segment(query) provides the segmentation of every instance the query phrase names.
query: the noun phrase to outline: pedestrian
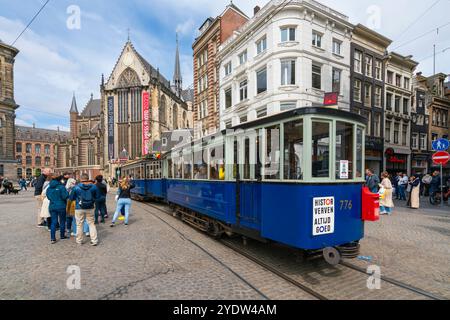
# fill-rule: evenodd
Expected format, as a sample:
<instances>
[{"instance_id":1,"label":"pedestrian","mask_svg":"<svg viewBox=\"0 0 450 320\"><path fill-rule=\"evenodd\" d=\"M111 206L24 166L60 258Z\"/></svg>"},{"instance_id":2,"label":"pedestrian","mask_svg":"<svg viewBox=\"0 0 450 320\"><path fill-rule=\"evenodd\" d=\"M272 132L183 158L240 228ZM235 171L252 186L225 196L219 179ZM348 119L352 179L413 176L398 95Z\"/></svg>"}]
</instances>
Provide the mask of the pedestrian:
<instances>
[{"instance_id":1,"label":"pedestrian","mask_svg":"<svg viewBox=\"0 0 450 320\"><path fill-rule=\"evenodd\" d=\"M399 184L398 188L399 192L399 200L403 200L406 201L406 189L409 182L408 177L407 175L401 172L399 176Z\"/></svg>"},{"instance_id":2,"label":"pedestrian","mask_svg":"<svg viewBox=\"0 0 450 320\"><path fill-rule=\"evenodd\" d=\"M67 200L66 215L66 221L67 231L70 236L76 236L76 222L75 218L76 202L71 200L70 199L70 195L72 194L73 190L77 184L77 181L71 176L67 181L67 182L65 186L67 191L69 195L69 199Z\"/></svg>"},{"instance_id":3,"label":"pedestrian","mask_svg":"<svg viewBox=\"0 0 450 320\"><path fill-rule=\"evenodd\" d=\"M414 175L409 178L408 184L406 188L406 195L407 201L406 206L409 207L411 206L411 197L412 187L412 183L415 179Z\"/></svg>"},{"instance_id":4,"label":"pedestrian","mask_svg":"<svg viewBox=\"0 0 450 320\"><path fill-rule=\"evenodd\" d=\"M68 239L65 234L66 230L66 213L67 201L69 197L69 194L63 182L63 177L55 175L53 175L50 183L46 193L48 199L50 203L49 208L50 213L51 217L51 243L54 244L56 243L56 228L59 219L60 229L60 240Z\"/></svg>"},{"instance_id":5,"label":"pedestrian","mask_svg":"<svg viewBox=\"0 0 450 320\"><path fill-rule=\"evenodd\" d=\"M367 169L366 172L367 177L366 181L366 185L372 193L378 193L378 187L380 183L380 179L379 178L374 172L372 169Z\"/></svg>"},{"instance_id":6,"label":"pedestrian","mask_svg":"<svg viewBox=\"0 0 450 320\"><path fill-rule=\"evenodd\" d=\"M129 223L129 216L131 205L131 190L135 187L134 183L130 181L129 177L124 177L119 185L118 198L116 210L112 222L111 227L114 227L119 215L122 208L125 208L125 225L127 226Z\"/></svg>"},{"instance_id":7,"label":"pedestrian","mask_svg":"<svg viewBox=\"0 0 450 320\"><path fill-rule=\"evenodd\" d=\"M425 197L429 197L430 195L430 187L432 180L433 176L427 173L422 179L422 183L424 186L424 195Z\"/></svg>"},{"instance_id":8,"label":"pedestrian","mask_svg":"<svg viewBox=\"0 0 450 320\"><path fill-rule=\"evenodd\" d=\"M26 180L22 177L19 181L20 191L24 191L23 190L27 191L27 184Z\"/></svg>"},{"instance_id":9,"label":"pedestrian","mask_svg":"<svg viewBox=\"0 0 450 320\"><path fill-rule=\"evenodd\" d=\"M48 190L52 176L52 174L49 174L46 179L46 180L43 185L43 190L41 195L42 199L42 204L41 208L40 217L44 220L48 231L51 232L51 217L50 210L49 205L50 207L50 202L46 194Z\"/></svg>"},{"instance_id":10,"label":"pedestrian","mask_svg":"<svg viewBox=\"0 0 450 320\"><path fill-rule=\"evenodd\" d=\"M106 184L103 179L103 175L100 175L96 177L96 184L95 184L99 192L100 197L96 200L95 211L95 224L99 223L98 219L100 215L101 217L101 223L105 223L105 218L107 210L106 204L106 200L108 191L108 188Z\"/></svg>"},{"instance_id":11,"label":"pedestrian","mask_svg":"<svg viewBox=\"0 0 450 320\"><path fill-rule=\"evenodd\" d=\"M380 214L383 215L385 214L390 215L392 214L392 210L394 207L394 205L392 197L392 191L393 189L392 184L389 178L389 173L387 172L383 172L381 176L382 177L382 181L380 185L381 188L384 189L384 193L382 198L380 200Z\"/></svg>"},{"instance_id":12,"label":"pedestrian","mask_svg":"<svg viewBox=\"0 0 450 320\"><path fill-rule=\"evenodd\" d=\"M432 176L432 179L430 185L430 203L434 205L436 204L436 195L439 191L440 192L441 180L439 171L435 171Z\"/></svg>"},{"instance_id":13,"label":"pedestrian","mask_svg":"<svg viewBox=\"0 0 450 320\"><path fill-rule=\"evenodd\" d=\"M92 246L98 246L98 237L94 219L94 212L95 202L100 196L97 188L90 180L88 174L81 174L81 183L74 188L70 198L72 201L76 201L76 209L75 213L77 225L77 236L76 241L79 245L83 245L83 225L86 220L89 227L89 232L91 240L90 242Z\"/></svg>"},{"instance_id":14,"label":"pedestrian","mask_svg":"<svg viewBox=\"0 0 450 320\"><path fill-rule=\"evenodd\" d=\"M35 189L34 196L36 200L37 204L38 213L37 224L38 227L45 227L47 226L45 222L41 216L41 212L42 204L44 199L42 195L43 188L48 176L52 173L50 168L45 168L42 172L42 173L39 177L35 182Z\"/></svg>"},{"instance_id":15,"label":"pedestrian","mask_svg":"<svg viewBox=\"0 0 450 320\"><path fill-rule=\"evenodd\" d=\"M421 181L420 177L412 176L410 181L410 185L411 189L409 201L409 206L414 209L419 209L420 207L420 193L421 185Z\"/></svg>"}]
</instances>

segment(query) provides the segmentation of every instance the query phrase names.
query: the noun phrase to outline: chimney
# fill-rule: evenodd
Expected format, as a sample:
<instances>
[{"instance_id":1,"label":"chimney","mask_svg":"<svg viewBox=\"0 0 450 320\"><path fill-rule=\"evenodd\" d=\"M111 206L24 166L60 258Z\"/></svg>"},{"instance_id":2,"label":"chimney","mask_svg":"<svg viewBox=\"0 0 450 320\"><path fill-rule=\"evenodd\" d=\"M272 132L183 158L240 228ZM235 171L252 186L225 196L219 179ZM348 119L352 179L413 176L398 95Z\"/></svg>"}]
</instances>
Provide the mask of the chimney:
<instances>
[{"instance_id":1,"label":"chimney","mask_svg":"<svg viewBox=\"0 0 450 320\"><path fill-rule=\"evenodd\" d=\"M255 15L262 9L258 6L255 6L254 9L254 15Z\"/></svg>"}]
</instances>

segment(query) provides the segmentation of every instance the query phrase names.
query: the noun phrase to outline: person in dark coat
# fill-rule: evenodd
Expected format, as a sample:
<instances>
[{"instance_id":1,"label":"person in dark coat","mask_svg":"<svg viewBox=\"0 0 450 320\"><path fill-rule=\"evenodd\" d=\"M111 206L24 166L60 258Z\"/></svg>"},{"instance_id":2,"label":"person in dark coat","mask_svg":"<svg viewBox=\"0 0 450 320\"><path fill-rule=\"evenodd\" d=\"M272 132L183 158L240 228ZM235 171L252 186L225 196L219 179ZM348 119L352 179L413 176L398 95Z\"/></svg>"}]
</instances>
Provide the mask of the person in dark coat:
<instances>
[{"instance_id":1,"label":"person in dark coat","mask_svg":"<svg viewBox=\"0 0 450 320\"><path fill-rule=\"evenodd\" d=\"M98 219L100 215L101 217L101 223L105 223L105 218L107 210L106 203L107 191L108 193L107 185L104 183L103 176L100 175L96 177L96 184L95 184L99 192L100 197L96 200L95 213L95 224L99 223Z\"/></svg>"},{"instance_id":2,"label":"person in dark coat","mask_svg":"<svg viewBox=\"0 0 450 320\"><path fill-rule=\"evenodd\" d=\"M436 193L440 192L441 180L440 174L439 171L435 171L433 174L432 179L430 185L430 200L431 204L435 204L435 199Z\"/></svg>"},{"instance_id":3,"label":"person in dark coat","mask_svg":"<svg viewBox=\"0 0 450 320\"><path fill-rule=\"evenodd\" d=\"M379 177L375 174L374 174L373 170L369 169L367 169L366 172L367 177L366 181L366 185L372 193L378 193L378 189L380 182L380 181Z\"/></svg>"}]
</instances>

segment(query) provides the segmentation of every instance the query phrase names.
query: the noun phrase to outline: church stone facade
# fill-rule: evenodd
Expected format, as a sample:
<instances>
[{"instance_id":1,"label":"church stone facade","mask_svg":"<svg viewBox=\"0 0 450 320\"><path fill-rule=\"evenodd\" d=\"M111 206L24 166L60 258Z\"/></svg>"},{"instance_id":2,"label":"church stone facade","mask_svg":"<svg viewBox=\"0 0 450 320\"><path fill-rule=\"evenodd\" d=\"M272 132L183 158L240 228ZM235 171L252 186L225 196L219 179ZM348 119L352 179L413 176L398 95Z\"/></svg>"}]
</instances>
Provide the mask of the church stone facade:
<instances>
[{"instance_id":1,"label":"church stone facade","mask_svg":"<svg viewBox=\"0 0 450 320\"><path fill-rule=\"evenodd\" d=\"M14 148L15 144L15 111L18 107L14 98L14 66L15 58L19 51L15 48L5 44L0 39L0 177L6 177L10 179L16 179L16 174L17 164L15 158Z\"/></svg>"},{"instance_id":2,"label":"church stone facade","mask_svg":"<svg viewBox=\"0 0 450 320\"><path fill-rule=\"evenodd\" d=\"M160 140L163 132L189 128L193 127L192 109L184 99L188 94L182 90L182 82L179 59L178 44L176 55L173 82L168 81L165 77L137 52L131 41L127 41L117 62L109 78L106 82L102 79L101 90L101 100L103 137L104 171L106 176L116 176L116 170L121 163L137 159L160 152L160 150L154 150L155 142Z\"/></svg>"}]
</instances>

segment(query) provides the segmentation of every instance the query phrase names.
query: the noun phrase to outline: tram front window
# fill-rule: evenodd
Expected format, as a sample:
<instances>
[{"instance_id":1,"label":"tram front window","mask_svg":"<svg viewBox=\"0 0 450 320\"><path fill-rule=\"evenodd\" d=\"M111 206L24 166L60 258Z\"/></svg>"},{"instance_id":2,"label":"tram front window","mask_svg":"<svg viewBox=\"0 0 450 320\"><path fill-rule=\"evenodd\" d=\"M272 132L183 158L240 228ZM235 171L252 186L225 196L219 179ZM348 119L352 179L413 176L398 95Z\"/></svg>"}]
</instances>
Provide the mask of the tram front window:
<instances>
[{"instance_id":1,"label":"tram front window","mask_svg":"<svg viewBox=\"0 0 450 320\"><path fill-rule=\"evenodd\" d=\"M330 123L326 122L313 121L312 124L312 178L328 178L330 174Z\"/></svg>"},{"instance_id":2,"label":"tram front window","mask_svg":"<svg viewBox=\"0 0 450 320\"><path fill-rule=\"evenodd\" d=\"M349 123L341 122L337 122L336 125L336 180L342 180L353 179L353 151L354 135L353 133L354 129L354 125Z\"/></svg>"},{"instance_id":3,"label":"tram front window","mask_svg":"<svg viewBox=\"0 0 450 320\"><path fill-rule=\"evenodd\" d=\"M284 179L289 180L299 180L303 179L303 124L303 120L297 120L287 123L285 123L284 128Z\"/></svg>"}]
</instances>

